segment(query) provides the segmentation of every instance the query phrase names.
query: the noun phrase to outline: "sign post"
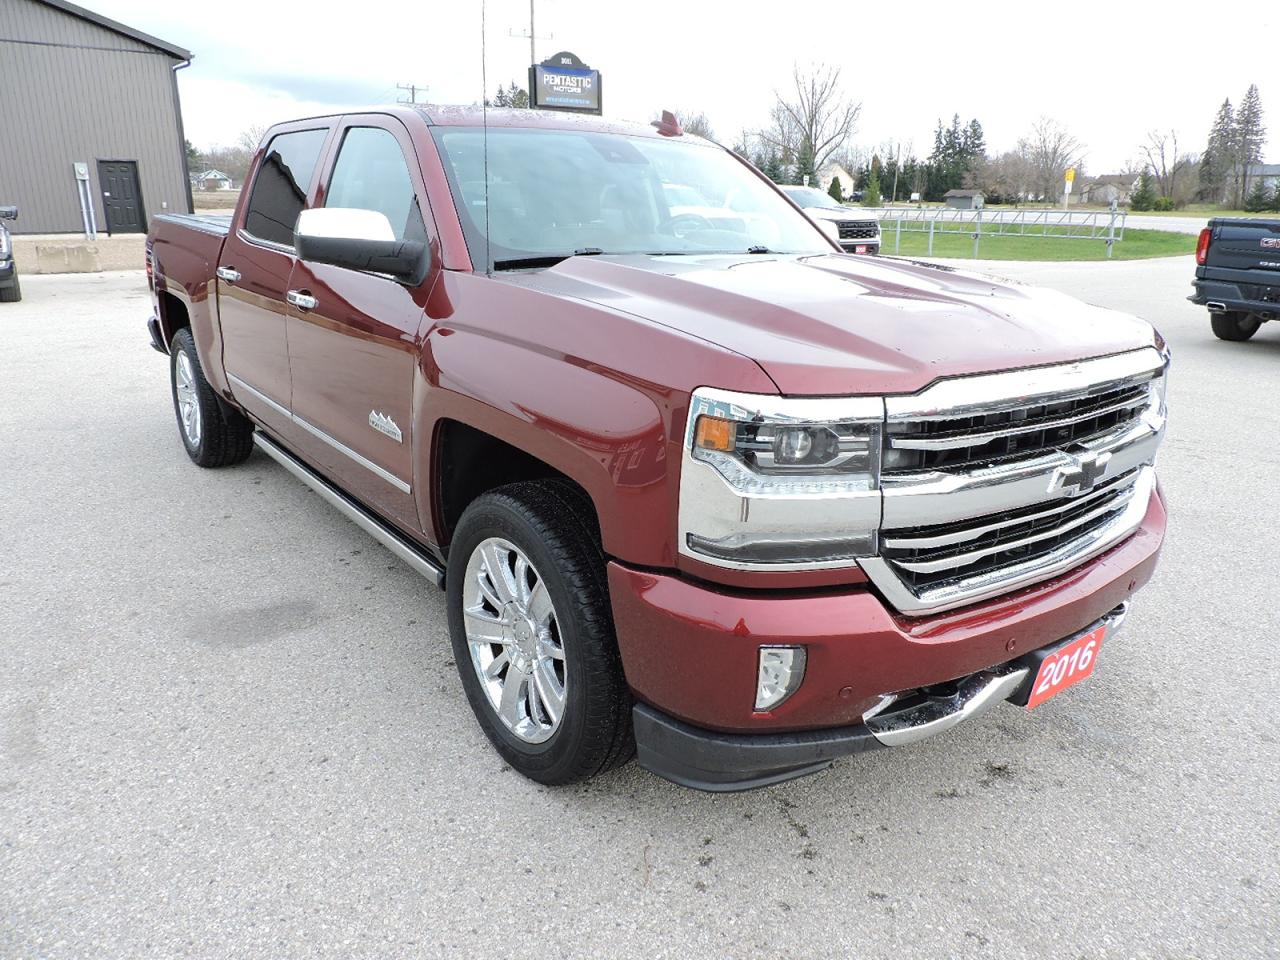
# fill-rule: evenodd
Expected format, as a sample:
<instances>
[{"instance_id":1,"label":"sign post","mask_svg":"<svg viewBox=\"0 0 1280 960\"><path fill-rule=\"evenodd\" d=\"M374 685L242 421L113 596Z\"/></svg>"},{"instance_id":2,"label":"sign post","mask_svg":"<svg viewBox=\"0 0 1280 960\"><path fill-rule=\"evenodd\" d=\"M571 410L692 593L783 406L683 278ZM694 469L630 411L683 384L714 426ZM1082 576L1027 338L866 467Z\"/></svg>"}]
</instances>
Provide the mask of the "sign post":
<instances>
[{"instance_id":1,"label":"sign post","mask_svg":"<svg viewBox=\"0 0 1280 960\"><path fill-rule=\"evenodd\" d=\"M601 115L602 109L602 87L600 71L592 69L570 52L562 51L542 62L531 65L529 69L529 84L530 104L532 108Z\"/></svg>"},{"instance_id":2,"label":"sign post","mask_svg":"<svg viewBox=\"0 0 1280 960\"><path fill-rule=\"evenodd\" d=\"M1075 167L1068 167L1065 173L1064 182L1064 209L1069 208L1069 200L1076 172Z\"/></svg>"}]
</instances>

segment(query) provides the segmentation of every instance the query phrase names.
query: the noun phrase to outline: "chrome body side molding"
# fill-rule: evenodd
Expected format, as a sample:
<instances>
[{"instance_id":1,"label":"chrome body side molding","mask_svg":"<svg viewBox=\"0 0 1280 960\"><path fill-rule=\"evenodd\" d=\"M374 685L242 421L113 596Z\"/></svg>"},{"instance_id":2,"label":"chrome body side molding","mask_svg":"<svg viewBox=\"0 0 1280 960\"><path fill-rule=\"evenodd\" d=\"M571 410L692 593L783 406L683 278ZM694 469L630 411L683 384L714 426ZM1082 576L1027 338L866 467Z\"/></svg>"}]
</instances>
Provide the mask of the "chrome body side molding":
<instances>
[{"instance_id":1,"label":"chrome body side molding","mask_svg":"<svg viewBox=\"0 0 1280 960\"><path fill-rule=\"evenodd\" d=\"M245 391L269 406L278 413L388 483L406 494L410 494L412 489L410 483L398 477L339 441L291 411L259 390L233 374L227 373L228 380L236 387Z\"/></svg>"}]
</instances>

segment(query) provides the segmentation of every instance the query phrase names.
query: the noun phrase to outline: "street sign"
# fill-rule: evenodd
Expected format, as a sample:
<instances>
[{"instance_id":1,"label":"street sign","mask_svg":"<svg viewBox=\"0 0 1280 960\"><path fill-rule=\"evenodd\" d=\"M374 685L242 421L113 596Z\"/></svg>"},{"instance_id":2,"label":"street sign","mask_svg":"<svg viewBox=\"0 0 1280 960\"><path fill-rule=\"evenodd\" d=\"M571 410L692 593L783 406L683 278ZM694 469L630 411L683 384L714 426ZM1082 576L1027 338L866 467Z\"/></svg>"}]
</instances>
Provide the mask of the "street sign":
<instances>
[{"instance_id":1,"label":"street sign","mask_svg":"<svg viewBox=\"0 0 1280 960\"><path fill-rule=\"evenodd\" d=\"M584 63L574 54L563 51L529 68L529 87L531 107L538 109L548 109L601 115L601 74Z\"/></svg>"},{"instance_id":2,"label":"street sign","mask_svg":"<svg viewBox=\"0 0 1280 960\"><path fill-rule=\"evenodd\" d=\"M1074 179L1075 179L1076 171L1074 167L1071 167L1066 170L1065 178L1067 183L1073 183Z\"/></svg>"}]
</instances>

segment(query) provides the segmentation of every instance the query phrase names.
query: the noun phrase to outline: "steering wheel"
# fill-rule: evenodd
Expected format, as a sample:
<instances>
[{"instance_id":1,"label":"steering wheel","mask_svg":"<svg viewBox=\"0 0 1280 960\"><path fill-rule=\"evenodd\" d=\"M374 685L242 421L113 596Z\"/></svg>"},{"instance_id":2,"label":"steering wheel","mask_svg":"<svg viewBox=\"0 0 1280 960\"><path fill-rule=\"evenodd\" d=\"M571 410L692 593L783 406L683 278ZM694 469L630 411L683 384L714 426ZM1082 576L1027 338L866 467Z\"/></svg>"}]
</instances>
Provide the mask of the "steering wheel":
<instances>
[{"instance_id":1,"label":"steering wheel","mask_svg":"<svg viewBox=\"0 0 1280 960\"><path fill-rule=\"evenodd\" d=\"M668 233L676 238L683 239L690 233L706 230L714 230L715 226L708 218L700 214L686 212L671 217L659 226L660 232Z\"/></svg>"}]
</instances>

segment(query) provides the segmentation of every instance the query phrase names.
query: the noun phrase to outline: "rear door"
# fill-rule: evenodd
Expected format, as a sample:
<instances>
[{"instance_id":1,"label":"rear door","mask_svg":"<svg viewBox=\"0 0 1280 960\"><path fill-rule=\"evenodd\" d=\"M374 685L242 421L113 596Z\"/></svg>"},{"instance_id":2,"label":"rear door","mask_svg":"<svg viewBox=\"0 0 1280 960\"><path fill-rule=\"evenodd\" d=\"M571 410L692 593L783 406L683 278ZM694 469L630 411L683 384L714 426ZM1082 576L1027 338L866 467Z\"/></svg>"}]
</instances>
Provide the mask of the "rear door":
<instances>
[{"instance_id":1,"label":"rear door","mask_svg":"<svg viewBox=\"0 0 1280 960\"><path fill-rule=\"evenodd\" d=\"M254 416L288 438L293 432L290 417L292 394L287 341L285 298L294 264L293 232L298 216L312 194L320 161L331 127L323 122L284 128L269 141L250 186L248 198L227 239L216 273L219 317L223 340L223 359L232 395Z\"/></svg>"},{"instance_id":2,"label":"rear door","mask_svg":"<svg viewBox=\"0 0 1280 960\"><path fill-rule=\"evenodd\" d=\"M426 298L439 272L438 248L429 275L419 287L410 287L383 275L299 260L289 286L299 296L315 299L313 307L290 306L288 329L295 421L311 435L306 454L322 464L344 489L399 524L414 531L421 529L412 490L415 458L414 395L420 384L418 364L425 327ZM336 156L315 205L379 211L388 217L397 238L431 242L426 192L408 133L397 119L380 115L345 116L335 138Z\"/></svg>"}]
</instances>

